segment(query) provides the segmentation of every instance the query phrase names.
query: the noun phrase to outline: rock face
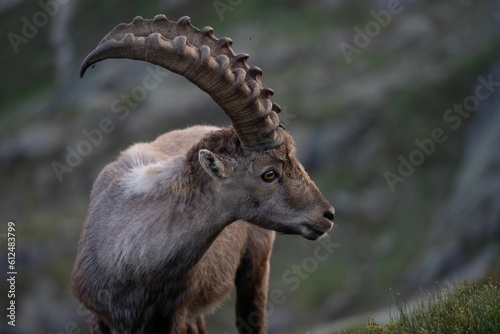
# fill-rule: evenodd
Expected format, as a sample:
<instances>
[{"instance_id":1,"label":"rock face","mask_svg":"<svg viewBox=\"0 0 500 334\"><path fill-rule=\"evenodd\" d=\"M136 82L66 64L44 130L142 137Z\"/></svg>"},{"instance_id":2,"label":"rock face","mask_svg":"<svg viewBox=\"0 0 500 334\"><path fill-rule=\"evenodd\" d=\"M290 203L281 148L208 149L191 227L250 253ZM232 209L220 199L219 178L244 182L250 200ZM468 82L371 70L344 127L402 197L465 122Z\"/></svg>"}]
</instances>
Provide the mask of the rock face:
<instances>
[{"instance_id":1,"label":"rock face","mask_svg":"<svg viewBox=\"0 0 500 334\"><path fill-rule=\"evenodd\" d=\"M484 101L480 105L467 129L464 140L464 152L455 178L455 182L449 193L449 197L442 205L430 224L429 239L421 258L421 264L411 275L417 283L422 284L429 283L438 277L468 276L474 278L484 275L493 267L498 264L500 253L498 243L500 236L500 112L500 58L488 75L497 87L492 87L491 95Z\"/></svg>"}]
</instances>

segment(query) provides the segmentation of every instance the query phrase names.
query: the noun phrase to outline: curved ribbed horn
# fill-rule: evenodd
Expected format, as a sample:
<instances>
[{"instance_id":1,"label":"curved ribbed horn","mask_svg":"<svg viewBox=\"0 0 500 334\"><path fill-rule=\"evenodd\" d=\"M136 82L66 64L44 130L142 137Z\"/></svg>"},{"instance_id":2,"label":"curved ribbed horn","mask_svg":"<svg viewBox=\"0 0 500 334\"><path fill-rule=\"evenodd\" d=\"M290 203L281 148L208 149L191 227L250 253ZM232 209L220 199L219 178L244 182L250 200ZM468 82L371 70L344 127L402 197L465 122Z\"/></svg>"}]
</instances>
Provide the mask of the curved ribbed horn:
<instances>
[{"instance_id":1,"label":"curved ribbed horn","mask_svg":"<svg viewBox=\"0 0 500 334\"><path fill-rule=\"evenodd\" d=\"M279 106L269 100L273 93L272 89L262 87L261 78L262 70L254 66L250 67L247 62L248 54L235 54L231 47L232 41L228 38L217 39L213 34L213 29L209 27L199 30L191 24L189 17L184 16L176 22L170 21L163 15L157 15L151 20L145 20L141 17L136 17L131 24L120 24L104 37L95 49L86 58L82 64L80 74L82 78L88 67L100 61L110 58L125 58L146 61L163 67L185 77L211 96L231 120L243 147L253 150L262 150L279 146L283 142L284 132L277 114L280 110Z\"/></svg>"}]
</instances>

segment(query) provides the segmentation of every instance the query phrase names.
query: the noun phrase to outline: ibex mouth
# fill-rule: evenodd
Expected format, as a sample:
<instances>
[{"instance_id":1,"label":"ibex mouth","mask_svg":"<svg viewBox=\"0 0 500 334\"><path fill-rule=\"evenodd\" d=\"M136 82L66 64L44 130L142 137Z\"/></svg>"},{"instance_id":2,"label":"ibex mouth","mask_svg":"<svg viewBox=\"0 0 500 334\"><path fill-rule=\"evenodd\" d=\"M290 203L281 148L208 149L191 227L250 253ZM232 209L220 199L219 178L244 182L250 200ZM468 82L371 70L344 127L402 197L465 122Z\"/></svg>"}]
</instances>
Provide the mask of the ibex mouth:
<instances>
[{"instance_id":1,"label":"ibex mouth","mask_svg":"<svg viewBox=\"0 0 500 334\"><path fill-rule=\"evenodd\" d=\"M333 228L333 222L327 222L324 224L318 225L305 222L303 224L302 222L300 229L301 233L300 234L305 238L309 240L316 240L324 235Z\"/></svg>"}]
</instances>

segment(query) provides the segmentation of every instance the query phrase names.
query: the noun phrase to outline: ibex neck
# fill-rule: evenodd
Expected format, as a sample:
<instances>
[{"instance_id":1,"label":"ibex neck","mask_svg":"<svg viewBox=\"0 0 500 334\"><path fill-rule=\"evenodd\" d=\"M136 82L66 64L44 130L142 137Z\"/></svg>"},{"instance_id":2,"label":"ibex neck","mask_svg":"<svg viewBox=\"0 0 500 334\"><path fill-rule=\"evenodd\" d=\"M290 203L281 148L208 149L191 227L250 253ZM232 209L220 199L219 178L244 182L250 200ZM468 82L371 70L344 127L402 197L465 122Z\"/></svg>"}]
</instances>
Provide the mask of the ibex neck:
<instances>
[{"instance_id":1,"label":"ibex neck","mask_svg":"<svg viewBox=\"0 0 500 334\"><path fill-rule=\"evenodd\" d=\"M196 192L191 203L173 203L168 216L169 220L165 222L168 226L166 236L168 240L163 254L165 254L165 262L163 266L167 268L175 268L178 274L183 275L188 273L200 260L225 227L234 221L232 217L222 209L222 205L219 205L218 200L207 196L202 192Z\"/></svg>"},{"instance_id":2,"label":"ibex neck","mask_svg":"<svg viewBox=\"0 0 500 334\"><path fill-rule=\"evenodd\" d=\"M178 273L184 273L194 266L202 257L223 229L234 220L231 212L227 211L222 199L218 195L218 187L211 177L207 175L198 162L192 164L188 156L175 156L168 159L136 167L123 177L123 188L131 207L137 208L137 212L129 212L124 225L135 226L139 220L142 226L148 226L148 229L139 229L133 238L126 229L122 229L119 234L118 248L123 249L125 259L135 259L140 263L151 268L172 268Z\"/></svg>"}]
</instances>

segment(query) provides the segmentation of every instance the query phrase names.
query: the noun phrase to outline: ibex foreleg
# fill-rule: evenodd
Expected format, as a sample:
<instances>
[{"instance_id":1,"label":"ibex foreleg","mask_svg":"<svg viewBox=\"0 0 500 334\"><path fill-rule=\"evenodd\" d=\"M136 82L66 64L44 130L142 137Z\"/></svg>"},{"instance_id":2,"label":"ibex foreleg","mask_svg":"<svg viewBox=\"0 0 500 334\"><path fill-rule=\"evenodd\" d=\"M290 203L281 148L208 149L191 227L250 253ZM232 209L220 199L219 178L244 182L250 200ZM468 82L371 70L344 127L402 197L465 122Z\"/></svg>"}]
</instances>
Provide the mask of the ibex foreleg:
<instances>
[{"instance_id":1,"label":"ibex foreleg","mask_svg":"<svg viewBox=\"0 0 500 334\"><path fill-rule=\"evenodd\" d=\"M249 241L250 245L247 246L249 250L242 260L236 278L236 289L237 293L236 308L236 324L240 334L245 333L262 334L266 333L266 304L268 287L269 271L269 261L272 245L274 238L274 233L254 227L249 229ZM261 251L255 253L256 248ZM253 245L253 243L258 243L261 245Z\"/></svg>"}]
</instances>

